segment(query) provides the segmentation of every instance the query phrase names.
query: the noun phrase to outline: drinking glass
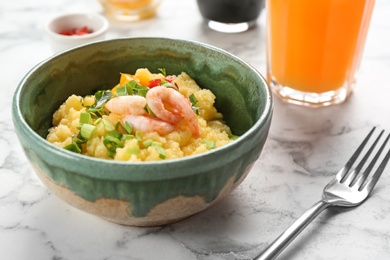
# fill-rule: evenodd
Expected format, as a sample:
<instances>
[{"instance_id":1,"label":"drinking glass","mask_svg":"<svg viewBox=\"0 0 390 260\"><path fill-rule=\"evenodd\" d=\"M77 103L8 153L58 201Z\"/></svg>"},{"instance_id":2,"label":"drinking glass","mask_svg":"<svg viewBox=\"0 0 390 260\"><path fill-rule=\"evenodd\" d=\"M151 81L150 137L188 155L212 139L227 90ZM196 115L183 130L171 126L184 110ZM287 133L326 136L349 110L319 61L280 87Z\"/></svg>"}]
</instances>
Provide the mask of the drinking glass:
<instances>
[{"instance_id":1,"label":"drinking glass","mask_svg":"<svg viewBox=\"0 0 390 260\"><path fill-rule=\"evenodd\" d=\"M201 14L204 18L207 24L211 29L222 32L229 33L235 33L242 32L246 31L255 25L256 21L259 16L264 5L264 0L197 0L198 7Z\"/></svg>"},{"instance_id":2,"label":"drinking glass","mask_svg":"<svg viewBox=\"0 0 390 260\"><path fill-rule=\"evenodd\" d=\"M267 79L273 91L285 101L301 105L316 107L326 106L341 103L347 99L355 84L357 71L359 67L373 9L376 0L266 0L267 20Z\"/></svg>"},{"instance_id":3,"label":"drinking glass","mask_svg":"<svg viewBox=\"0 0 390 260\"><path fill-rule=\"evenodd\" d=\"M156 11L161 1L162 0L99 0L105 11L109 15L119 20L126 21L134 21L151 18L155 16Z\"/></svg>"}]
</instances>

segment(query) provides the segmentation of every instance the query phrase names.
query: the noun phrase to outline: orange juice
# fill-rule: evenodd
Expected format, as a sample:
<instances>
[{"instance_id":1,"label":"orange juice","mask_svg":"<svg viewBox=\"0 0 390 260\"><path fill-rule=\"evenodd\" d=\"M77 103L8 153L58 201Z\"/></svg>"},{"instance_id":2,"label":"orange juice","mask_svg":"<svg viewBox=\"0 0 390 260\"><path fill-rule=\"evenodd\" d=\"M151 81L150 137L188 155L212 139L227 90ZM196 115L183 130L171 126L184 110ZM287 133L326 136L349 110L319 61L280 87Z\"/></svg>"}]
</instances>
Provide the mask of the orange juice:
<instances>
[{"instance_id":1,"label":"orange juice","mask_svg":"<svg viewBox=\"0 0 390 260\"><path fill-rule=\"evenodd\" d=\"M267 44L268 66L268 80L275 82L281 86L286 87L299 91L319 94L340 89L353 84L356 70L359 64L375 0L267 0L268 20L268 40Z\"/></svg>"},{"instance_id":2,"label":"orange juice","mask_svg":"<svg viewBox=\"0 0 390 260\"><path fill-rule=\"evenodd\" d=\"M129 9L140 9L148 7L152 2L152 0L106 0L111 4L117 6L118 8Z\"/></svg>"}]
</instances>

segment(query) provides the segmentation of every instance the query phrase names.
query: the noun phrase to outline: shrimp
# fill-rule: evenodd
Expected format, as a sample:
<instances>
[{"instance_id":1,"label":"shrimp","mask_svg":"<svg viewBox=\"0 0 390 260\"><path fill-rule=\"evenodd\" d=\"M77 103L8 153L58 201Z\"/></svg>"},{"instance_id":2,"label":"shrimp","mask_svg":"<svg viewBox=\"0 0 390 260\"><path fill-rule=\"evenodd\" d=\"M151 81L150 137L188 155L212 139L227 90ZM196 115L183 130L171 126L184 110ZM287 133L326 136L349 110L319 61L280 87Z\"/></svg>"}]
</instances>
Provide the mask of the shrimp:
<instances>
[{"instance_id":1,"label":"shrimp","mask_svg":"<svg viewBox=\"0 0 390 260\"><path fill-rule=\"evenodd\" d=\"M145 109L144 109L147 103L145 98L141 96L135 95L130 95L128 96L120 96L113 98L107 102L105 106L106 106L109 111L117 114L124 115L142 115L147 113Z\"/></svg>"},{"instance_id":2,"label":"shrimp","mask_svg":"<svg viewBox=\"0 0 390 260\"><path fill-rule=\"evenodd\" d=\"M158 86L151 89L147 92L146 99L148 105L151 110L156 116L158 118L172 125L178 124L181 120L185 120L188 124L193 136L197 137L200 135L200 131L196 116L192 109L191 104L188 98L184 97L181 93L171 88L167 88L163 86ZM169 110L166 108L170 108Z\"/></svg>"},{"instance_id":3,"label":"shrimp","mask_svg":"<svg viewBox=\"0 0 390 260\"><path fill-rule=\"evenodd\" d=\"M141 115L128 115L123 118L123 122L127 122L131 125L132 125L135 130L143 132L156 132L162 135L168 134L169 133L175 130L174 126L166 122L159 120L159 119Z\"/></svg>"}]
</instances>

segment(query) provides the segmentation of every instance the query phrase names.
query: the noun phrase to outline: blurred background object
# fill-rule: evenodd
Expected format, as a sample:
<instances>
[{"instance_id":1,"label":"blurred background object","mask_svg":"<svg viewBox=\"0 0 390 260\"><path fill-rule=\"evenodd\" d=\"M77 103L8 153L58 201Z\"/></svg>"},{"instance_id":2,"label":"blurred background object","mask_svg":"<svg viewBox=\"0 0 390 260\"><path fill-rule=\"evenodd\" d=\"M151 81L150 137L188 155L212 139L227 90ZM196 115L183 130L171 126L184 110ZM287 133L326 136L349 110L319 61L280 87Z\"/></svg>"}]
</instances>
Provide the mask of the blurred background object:
<instances>
[{"instance_id":1,"label":"blurred background object","mask_svg":"<svg viewBox=\"0 0 390 260\"><path fill-rule=\"evenodd\" d=\"M241 1L233 0L197 0L198 7L201 14L204 17L205 21L210 28L214 30L226 33L237 33L246 31L255 25L258 18L264 5L264 0L239 0Z\"/></svg>"},{"instance_id":2,"label":"blurred background object","mask_svg":"<svg viewBox=\"0 0 390 260\"><path fill-rule=\"evenodd\" d=\"M109 15L119 20L126 21L135 21L139 20L148 19L154 17L157 9L161 1L162 0L99 0L108 16Z\"/></svg>"},{"instance_id":3,"label":"blurred background object","mask_svg":"<svg viewBox=\"0 0 390 260\"><path fill-rule=\"evenodd\" d=\"M49 20L46 24L44 28L52 50L55 52L59 52L81 45L105 39L105 35L109 27L108 22L106 18L96 13L83 13L73 13L61 14Z\"/></svg>"}]
</instances>

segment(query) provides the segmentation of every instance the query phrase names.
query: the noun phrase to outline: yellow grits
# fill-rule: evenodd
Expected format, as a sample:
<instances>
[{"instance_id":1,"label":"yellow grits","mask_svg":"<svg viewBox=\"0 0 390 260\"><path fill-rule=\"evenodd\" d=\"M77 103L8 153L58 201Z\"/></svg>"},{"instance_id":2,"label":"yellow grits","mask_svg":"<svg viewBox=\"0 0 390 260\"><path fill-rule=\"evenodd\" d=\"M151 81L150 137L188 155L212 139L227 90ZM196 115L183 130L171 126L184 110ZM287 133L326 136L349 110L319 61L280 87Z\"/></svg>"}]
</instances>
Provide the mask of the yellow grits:
<instances>
[{"instance_id":1,"label":"yellow grits","mask_svg":"<svg viewBox=\"0 0 390 260\"><path fill-rule=\"evenodd\" d=\"M197 109L197 121L199 125L200 137L194 137L184 122L176 126L174 131L165 135L161 135L156 132L140 132L126 133L121 130L121 144L116 148L114 153L110 154L104 139L114 131L118 131L117 125L122 123L122 115L111 113L106 109L100 118L91 117L88 123L93 129L86 141L80 145L80 153L92 157L125 161L151 161L173 159L203 153L222 146L232 141L232 136L229 128L223 121L223 116L214 108L215 96L209 89L201 89L191 77L184 72L177 76L170 76L183 96L188 97L193 94L198 102L194 105ZM62 147L68 147L72 145L79 134L81 126L80 119L80 114L86 114L87 108L95 105L96 99L94 95L84 96L71 95L53 115L53 127L49 129L47 140L57 146ZM154 79L165 79L163 74L152 74L146 69L138 69L134 75L122 74L119 84L110 91L115 95L118 88L131 80L135 80L141 85L146 86Z\"/></svg>"}]
</instances>

